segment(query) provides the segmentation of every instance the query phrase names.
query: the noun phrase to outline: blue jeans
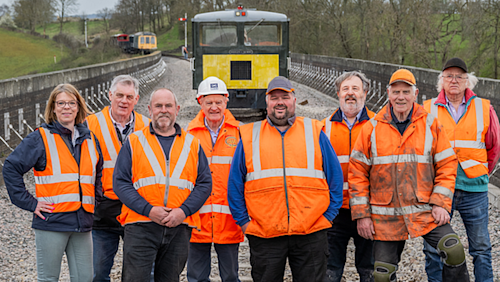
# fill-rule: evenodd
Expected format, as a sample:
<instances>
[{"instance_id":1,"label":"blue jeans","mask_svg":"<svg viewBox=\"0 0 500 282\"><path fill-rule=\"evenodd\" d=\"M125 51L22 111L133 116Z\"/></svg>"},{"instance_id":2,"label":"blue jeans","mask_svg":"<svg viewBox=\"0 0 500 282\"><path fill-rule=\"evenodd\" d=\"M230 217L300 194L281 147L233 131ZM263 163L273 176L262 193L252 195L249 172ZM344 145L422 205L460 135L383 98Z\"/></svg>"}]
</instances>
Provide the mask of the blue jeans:
<instances>
[{"instance_id":1,"label":"blue jeans","mask_svg":"<svg viewBox=\"0 0 500 282\"><path fill-rule=\"evenodd\" d=\"M65 232L49 231L34 229L35 233L36 250L38 281L49 282L58 282L59 278L63 254L66 253L70 275L71 282L87 282L92 280L92 238L90 232Z\"/></svg>"},{"instance_id":2,"label":"blue jeans","mask_svg":"<svg viewBox=\"0 0 500 282\"><path fill-rule=\"evenodd\" d=\"M212 243L190 243L189 254L187 264L187 278L189 282L210 282L209 278L211 270L211 249ZM213 244L217 254L219 265L219 273L223 282L239 282L238 273L238 257L239 243L235 244Z\"/></svg>"},{"instance_id":3,"label":"blue jeans","mask_svg":"<svg viewBox=\"0 0 500 282\"><path fill-rule=\"evenodd\" d=\"M491 245L488 230L488 192L468 192L461 190L456 190L454 194L452 213L455 210L459 211L466 229L469 245L469 253L473 258L475 281L480 282L489 281L493 282L493 278L491 254ZM443 265L436 250L424 241L424 252L426 256L426 270L429 282L440 282Z\"/></svg>"},{"instance_id":4,"label":"blue jeans","mask_svg":"<svg viewBox=\"0 0 500 282\"><path fill-rule=\"evenodd\" d=\"M372 253L373 245L373 241L362 238L357 231L357 222L351 219L351 211L348 209L341 208L333 223L332 227L328 229L328 240L329 254L327 268L327 279L324 281L333 282L340 282L342 278L343 273L346 260L347 248L351 236L354 240L355 250L355 265L359 275L360 275L360 282L369 282L373 280L374 259Z\"/></svg>"},{"instance_id":5,"label":"blue jeans","mask_svg":"<svg viewBox=\"0 0 500 282\"><path fill-rule=\"evenodd\" d=\"M119 246L120 238L121 236L123 239L123 230L101 229L92 229L93 249L93 255L94 275L93 282L97 282L110 281L109 275L114 262L114 258L117 252Z\"/></svg>"}]
</instances>

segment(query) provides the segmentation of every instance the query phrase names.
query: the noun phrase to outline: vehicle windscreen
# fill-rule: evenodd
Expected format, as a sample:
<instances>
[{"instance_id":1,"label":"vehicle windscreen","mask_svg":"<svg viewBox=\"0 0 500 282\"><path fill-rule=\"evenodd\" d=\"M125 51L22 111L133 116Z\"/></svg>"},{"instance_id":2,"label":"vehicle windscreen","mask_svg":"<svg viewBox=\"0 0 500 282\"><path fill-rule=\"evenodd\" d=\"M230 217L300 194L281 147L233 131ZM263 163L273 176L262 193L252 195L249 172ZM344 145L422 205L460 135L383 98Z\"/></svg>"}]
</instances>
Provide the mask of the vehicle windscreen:
<instances>
[{"instance_id":1,"label":"vehicle windscreen","mask_svg":"<svg viewBox=\"0 0 500 282\"><path fill-rule=\"evenodd\" d=\"M235 46L237 43L237 29L236 24L218 23L206 23L201 26L200 41L200 46Z\"/></svg>"},{"instance_id":2,"label":"vehicle windscreen","mask_svg":"<svg viewBox=\"0 0 500 282\"><path fill-rule=\"evenodd\" d=\"M244 34L245 41L245 45L250 46L279 46L282 44L281 29L281 24L270 24L258 22L253 23L245 23L245 36Z\"/></svg>"}]
</instances>

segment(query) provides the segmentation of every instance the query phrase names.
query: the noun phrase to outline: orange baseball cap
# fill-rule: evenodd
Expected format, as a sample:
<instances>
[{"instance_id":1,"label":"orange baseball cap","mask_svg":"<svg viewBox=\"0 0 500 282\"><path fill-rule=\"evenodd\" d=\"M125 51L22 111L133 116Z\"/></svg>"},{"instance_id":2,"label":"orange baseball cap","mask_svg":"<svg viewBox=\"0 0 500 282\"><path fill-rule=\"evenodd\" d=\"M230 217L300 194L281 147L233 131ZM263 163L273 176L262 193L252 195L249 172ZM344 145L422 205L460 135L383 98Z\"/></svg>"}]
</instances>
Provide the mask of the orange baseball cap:
<instances>
[{"instance_id":1,"label":"orange baseball cap","mask_svg":"<svg viewBox=\"0 0 500 282\"><path fill-rule=\"evenodd\" d=\"M416 80L414 76L409 70L405 69L399 69L393 73L390 80L389 85L391 85L396 82L404 82L412 86L416 85Z\"/></svg>"}]
</instances>

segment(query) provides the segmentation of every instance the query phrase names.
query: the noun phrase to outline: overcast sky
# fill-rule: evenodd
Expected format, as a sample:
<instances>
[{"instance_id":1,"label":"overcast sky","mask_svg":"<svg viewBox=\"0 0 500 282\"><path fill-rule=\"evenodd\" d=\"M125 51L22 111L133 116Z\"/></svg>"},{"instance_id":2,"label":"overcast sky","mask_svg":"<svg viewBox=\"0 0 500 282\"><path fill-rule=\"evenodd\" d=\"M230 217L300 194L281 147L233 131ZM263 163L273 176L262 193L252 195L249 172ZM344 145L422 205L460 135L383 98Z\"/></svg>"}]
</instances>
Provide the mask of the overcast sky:
<instances>
[{"instance_id":1,"label":"overcast sky","mask_svg":"<svg viewBox=\"0 0 500 282\"><path fill-rule=\"evenodd\" d=\"M80 4L79 5L75 14L79 15L83 13L87 14L87 15L96 13L98 11L102 9L107 7L108 8L113 9L114 7L118 2L118 0L78 0L76 1ZM0 0L0 5L7 4L10 8L14 0Z\"/></svg>"}]
</instances>

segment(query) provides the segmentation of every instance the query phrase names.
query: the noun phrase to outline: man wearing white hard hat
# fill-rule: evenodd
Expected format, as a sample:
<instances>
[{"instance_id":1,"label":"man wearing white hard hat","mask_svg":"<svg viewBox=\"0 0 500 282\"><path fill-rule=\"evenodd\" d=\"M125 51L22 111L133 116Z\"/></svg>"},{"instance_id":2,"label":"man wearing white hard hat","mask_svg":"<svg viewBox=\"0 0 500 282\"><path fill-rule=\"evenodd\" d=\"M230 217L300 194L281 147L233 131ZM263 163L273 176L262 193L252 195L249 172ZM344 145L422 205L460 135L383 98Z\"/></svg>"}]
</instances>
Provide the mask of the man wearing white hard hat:
<instances>
[{"instance_id":1,"label":"man wearing white hard hat","mask_svg":"<svg viewBox=\"0 0 500 282\"><path fill-rule=\"evenodd\" d=\"M199 139L202 147L207 156L212 174L212 193L200 210L201 230L193 229L192 233L187 266L187 277L189 282L200 281L209 281L211 266L211 248L213 244L218 256L219 270L222 281L227 282L239 281L238 274L238 254L239 244L244 238L241 229L235 222L229 208L227 198L227 184L231 161L239 139L239 128L240 124L226 108L229 94L224 82L218 78L211 76L201 82L198 88L197 100L201 107L200 113L189 123L187 131Z\"/></svg>"}]
</instances>

